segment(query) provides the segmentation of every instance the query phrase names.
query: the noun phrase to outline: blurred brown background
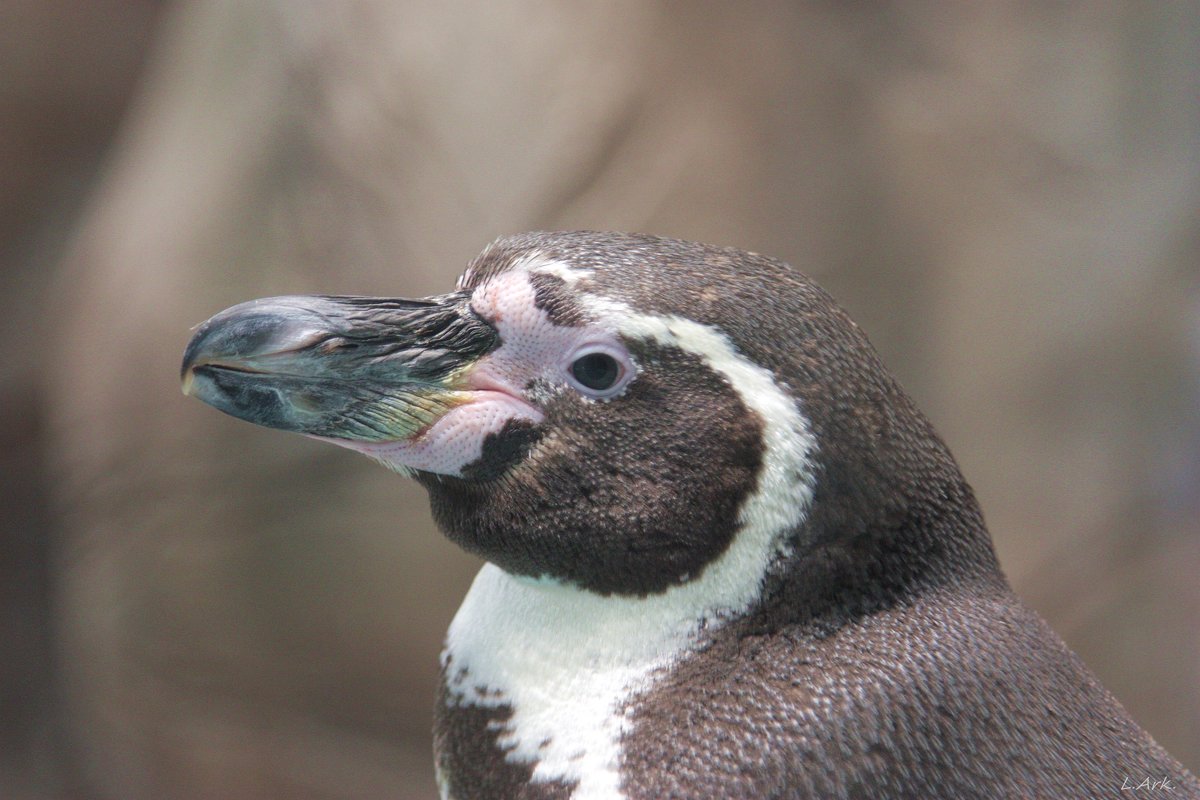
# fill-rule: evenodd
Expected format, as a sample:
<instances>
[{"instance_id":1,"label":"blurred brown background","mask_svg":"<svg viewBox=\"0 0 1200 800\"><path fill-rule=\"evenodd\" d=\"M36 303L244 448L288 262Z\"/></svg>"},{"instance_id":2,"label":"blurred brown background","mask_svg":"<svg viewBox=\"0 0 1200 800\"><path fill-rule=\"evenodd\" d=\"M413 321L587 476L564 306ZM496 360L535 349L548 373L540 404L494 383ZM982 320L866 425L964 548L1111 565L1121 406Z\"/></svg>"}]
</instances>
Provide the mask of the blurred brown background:
<instances>
[{"instance_id":1,"label":"blurred brown background","mask_svg":"<svg viewBox=\"0 0 1200 800\"><path fill-rule=\"evenodd\" d=\"M0 15L0 609L0 797L22 800L208 798L432 798L429 731L439 640L477 565L433 531L421 491L353 454L234 421L179 395L176 368L191 326L229 304L265 294L320 292L417 295L445 291L466 261L498 234L541 228L629 229L728 244L778 255L815 276L849 308L948 441L980 495L1009 577L1159 740L1194 771L1200 766L1200 4L1147 2L613 2L585 5L545 0L329 3L219 0L4 0Z\"/></svg>"}]
</instances>

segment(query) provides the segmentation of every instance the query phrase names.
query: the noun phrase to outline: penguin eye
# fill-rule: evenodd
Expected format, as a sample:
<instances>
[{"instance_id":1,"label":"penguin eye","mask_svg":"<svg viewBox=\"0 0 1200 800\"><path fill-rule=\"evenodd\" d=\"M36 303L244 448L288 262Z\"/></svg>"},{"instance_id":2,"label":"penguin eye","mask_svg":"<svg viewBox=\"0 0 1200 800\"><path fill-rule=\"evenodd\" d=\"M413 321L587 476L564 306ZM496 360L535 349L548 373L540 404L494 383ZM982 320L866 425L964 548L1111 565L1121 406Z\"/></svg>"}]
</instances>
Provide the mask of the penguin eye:
<instances>
[{"instance_id":1,"label":"penguin eye","mask_svg":"<svg viewBox=\"0 0 1200 800\"><path fill-rule=\"evenodd\" d=\"M606 353L598 352L585 355L577 359L571 366L571 372L578 382L587 388L602 392L612 387L617 381L620 375L620 366L612 356Z\"/></svg>"},{"instance_id":2,"label":"penguin eye","mask_svg":"<svg viewBox=\"0 0 1200 800\"><path fill-rule=\"evenodd\" d=\"M575 354L567 370L569 381L576 390L588 397L599 399L606 399L617 396L624 388L634 371L624 354L615 353L606 348L597 348L593 347Z\"/></svg>"}]
</instances>

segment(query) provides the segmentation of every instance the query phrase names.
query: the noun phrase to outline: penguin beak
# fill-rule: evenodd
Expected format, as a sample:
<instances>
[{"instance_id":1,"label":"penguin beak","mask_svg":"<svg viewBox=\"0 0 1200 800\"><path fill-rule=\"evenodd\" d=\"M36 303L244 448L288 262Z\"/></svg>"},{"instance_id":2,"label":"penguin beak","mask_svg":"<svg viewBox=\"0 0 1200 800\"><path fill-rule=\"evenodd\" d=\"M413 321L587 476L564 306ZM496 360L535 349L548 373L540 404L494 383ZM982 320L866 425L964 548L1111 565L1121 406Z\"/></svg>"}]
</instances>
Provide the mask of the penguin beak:
<instances>
[{"instance_id":1,"label":"penguin beak","mask_svg":"<svg viewBox=\"0 0 1200 800\"><path fill-rule=\"evenodd\" d=\"M403 442L419 435L451 409L470 400L464 377L474 363L498 345L497 331L472 312L465 292L413 300L330 296L285 296L252 301L224 310L199 326L185 352L181 372L183 392L235 417L267 427L349 442Z\"/></svg>"}]
</instances>

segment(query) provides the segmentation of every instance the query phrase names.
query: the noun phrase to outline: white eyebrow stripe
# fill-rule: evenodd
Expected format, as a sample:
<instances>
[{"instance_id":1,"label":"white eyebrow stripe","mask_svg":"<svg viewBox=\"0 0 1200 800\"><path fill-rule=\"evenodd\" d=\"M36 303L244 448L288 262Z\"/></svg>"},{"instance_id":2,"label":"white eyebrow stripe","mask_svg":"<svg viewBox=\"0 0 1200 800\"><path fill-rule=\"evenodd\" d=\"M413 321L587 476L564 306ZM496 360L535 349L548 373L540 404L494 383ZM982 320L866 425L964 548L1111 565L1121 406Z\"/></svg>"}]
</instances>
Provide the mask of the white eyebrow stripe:
<instances>
[{"instance_id":1,"label":"white eyebrow stripe","mask_svg":"<svg viewBox=\"0 0 1200 800\"><path fill-rule=\"evenodd\" d=\"M568 286L573 287L582 280L590 279L595 274L593 270L580 267L575 267L557 259L548 258L538 251L523 260L522 267L534 274L550 275L562 279Z\"/></svg>"}]
</instances>

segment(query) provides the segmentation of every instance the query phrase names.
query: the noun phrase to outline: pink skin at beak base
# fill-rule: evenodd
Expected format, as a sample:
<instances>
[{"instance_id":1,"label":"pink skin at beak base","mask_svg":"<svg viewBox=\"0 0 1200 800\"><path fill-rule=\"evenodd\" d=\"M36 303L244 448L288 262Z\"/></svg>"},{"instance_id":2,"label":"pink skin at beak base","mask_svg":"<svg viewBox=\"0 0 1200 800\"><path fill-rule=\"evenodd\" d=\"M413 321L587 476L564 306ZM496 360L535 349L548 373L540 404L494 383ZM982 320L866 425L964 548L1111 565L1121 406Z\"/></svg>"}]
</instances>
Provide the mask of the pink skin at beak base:
<instances>
[{"instance_id":1,"label":"pink skin at beak base","mask_svg":"<svg viewBox=\"0 0 1200 800\"><path fill-rule=\"evenodd\" d=\"M488 375L487 369L476 369L468 381L470 388L459 393L469 399L450 409L431 425L410 439L378 442L359 441L322 437L313 437L357 451L392 466L461 477L463 468L479 459L487 436L500 432L510 420L525 420L535 424L543 420L542 412L520 397L519 393Z\"/></svg>"}]
</instances>

